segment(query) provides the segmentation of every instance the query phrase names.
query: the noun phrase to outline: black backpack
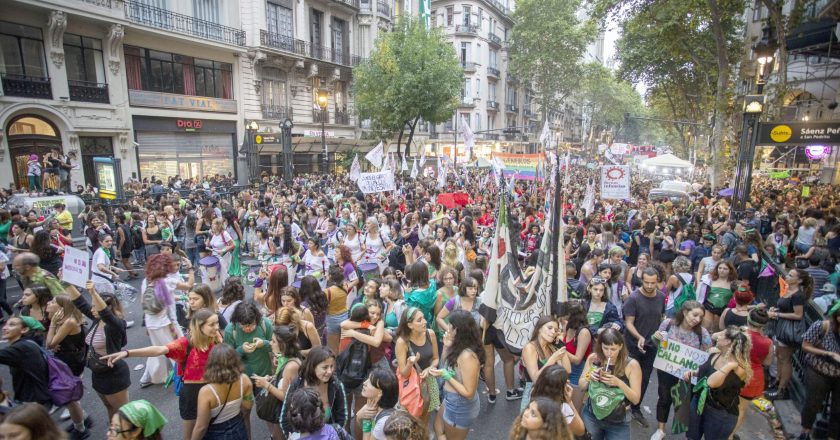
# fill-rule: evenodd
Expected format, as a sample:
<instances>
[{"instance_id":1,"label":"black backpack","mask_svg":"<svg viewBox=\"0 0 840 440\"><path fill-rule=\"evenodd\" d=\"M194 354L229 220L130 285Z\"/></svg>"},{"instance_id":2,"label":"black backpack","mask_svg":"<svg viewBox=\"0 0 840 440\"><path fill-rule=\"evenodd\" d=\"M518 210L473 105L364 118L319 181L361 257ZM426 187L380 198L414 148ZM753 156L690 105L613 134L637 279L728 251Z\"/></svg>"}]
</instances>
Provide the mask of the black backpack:
<instances>
[{"instance_id":1,"label":"black backpack","mask_svg":"<svg viewBox=\"0 0 840 440\"><path fill-rule=\"evenodd\" d=\"M118 249L122 250L124 249L130 251L135 249L135 241L131 229L125 224L119 225L119 229L123 231L124 243L118 243Z\"/></svg>"},{"instance_id":2,"label":"black backpack","mask_svg":"<svg viewBox=\"0 0 840 440\"><path fill-rule=\"evenodd\" d=\"M130 230L131 233L129 235L131 236L133 244L133 249L141 249L143 246L142 232L141 231L142 227L139 223L135 223Z\"/></svg>"},{"instance_id":3,"label":"black backpack","mask_svg":"<svg viewBox=\"0 0 840 440\"><path fill-rule=\"evenodd\" d=\"M337 378L342 382L345 388L349 390L356 389L368 378L371 367L368 345L358 340L353 340L348 347L337 355L336 364Z\"/></svg>"}]
</instances>

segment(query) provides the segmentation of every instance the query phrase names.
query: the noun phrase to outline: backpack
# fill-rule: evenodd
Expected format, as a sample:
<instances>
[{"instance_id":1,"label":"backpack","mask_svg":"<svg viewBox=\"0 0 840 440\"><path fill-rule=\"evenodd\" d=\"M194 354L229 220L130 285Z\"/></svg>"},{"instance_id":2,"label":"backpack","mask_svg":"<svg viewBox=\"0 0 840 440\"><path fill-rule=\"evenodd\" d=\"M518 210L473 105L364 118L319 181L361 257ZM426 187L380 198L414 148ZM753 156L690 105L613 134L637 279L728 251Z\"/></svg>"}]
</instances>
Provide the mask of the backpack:
<instances>
[{"instance_id":1,"label":"backpack","mask_svg":"<svg viewBox=\"0 0 840 440\"><path fill-rule=\"evenodd\" d=\"M122 230L124 238L124 243L118 243L118 249L122 250L124 249L129 251L135 249L135 241L131 229L124 224L119 225L119 229ZM142 236L141 239L142 242Z\"/></svg>"},{"instance_id":2,"label":"backpack","mask_svg":"<svg viewBox=\"0 0 840 440\"><path fill-rule=\"evenodd\" d=\"M356 389L368 378L371 367L368 345L358 340L353 340L348 347L339 354L336 360L336 365L337 377L343 384L346 389Z\"/></svg>"},{"instance_id":3,"label":"backpack","mask_svg":"<svg viewBox=\"0 0 840 440\"><path fill-rule=\"evenodd\" d=\"M141 301L143 311L147 314L152 315L156 315L160 313L164 310L164 306L158 300L155 295L155 288L153 284L149 283L143 293Z\"/></svg>"},{"instance_id":4,"label":"backpack","mask_svg":"<svg viewBox=\"0 0 840 440\"><path fill-rule=\"evenodd\" d=\"M674 310L679 310L684 302L690 300L695 302L697 298L694 283L686 283L682 276L675 274L678 279L682 285L682 290L679 295L675 300L674 306Z\"/></svg>"},{"instance_id":5,"label":"backpack","mask_svg":"<svg viewBox=\"0 0 840 440\"><path fill-rule=\"evenodd\" d=\"M133 243L133 249L138 250L142 248L143 246L142 231L141 233L142 226L138 222L132 225L130 230Z\"/></svg>"},{"instance_id":6,"label":"backpack","mask_svg":"<svg viewBox=\"0 0 840 440\"><path fill-rule=\"evenodd\" d=\"M84 387L81 378L74 375L70 369L65 363L48 352L31 340L29 342L36 345L40 351L48 367L48 389L52 397L52 401L54 405L60 407L72 402L81 400L84 392Z\"/></svg>"}]
</instances>

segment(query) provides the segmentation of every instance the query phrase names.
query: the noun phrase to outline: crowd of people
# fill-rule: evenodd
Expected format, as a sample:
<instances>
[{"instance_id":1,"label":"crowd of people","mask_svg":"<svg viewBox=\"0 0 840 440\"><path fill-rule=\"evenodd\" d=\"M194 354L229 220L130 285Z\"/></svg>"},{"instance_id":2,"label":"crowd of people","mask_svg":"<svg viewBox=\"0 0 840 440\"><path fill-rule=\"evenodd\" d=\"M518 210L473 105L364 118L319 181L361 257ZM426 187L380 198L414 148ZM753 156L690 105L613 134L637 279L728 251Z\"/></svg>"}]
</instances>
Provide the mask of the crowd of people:
<instances>
[{"instance_id":1,"label":"crowd of people","mask_svg":"<svg viewBox=\"0 0 840 440\"><path fill-rule=\"evenodd\" d=\"M159 439L164 426L179 417L183 439L250 439L254 424L264 424L273 439L465 439L476 424L483 398L492 406L503 391L496 385L495 358L501 359L505 400L522 402L508 434L511 439L629 439L631 423L656 427L651 440L684 433L687 439L736 439L744 416L756 399L782 400L792 397L793 357L802 354L805 388L800 439L807 439L830 394L829 437L837 440L840 426L840 306L836 292L840 275L840 209L834 187L811 185L809 198L793 183L756 178L749 210L738 219L730 215L730 201L700 183L692 200L649 200L650 183L634 179L632 200L586 200L586 184L595 171L574 165L562 190L567 301L563 316L543 315L534 322L531 339L521 350L508 346L482 303L491 262L500 195L508 198L512 240L523 269L536 264L547 225L546 182L518 181L496 183L486 170L466 170L440 186L438 179L407 179L393 192L364 194L345 176L301 176L288 183L267 175L254 186L227 197L219 196L218 179L199 184L173 179L130 184L134 197L111 212L93 203L75 218L60 204L44 219L35 212L0 211L1 258L10 266L0 277L0 311L4 324L0 363L9 366L13 392L2 393L0 437L30 439L89 438L92 422L76 396L56 401L57 377L70 384L90 369L88 388L97 394L109 417L108 439ZM656 352L671 341L710 354L704 363L680 376L657 369L655 421L646 418L640 406L650 384ZM91 280L78 288L62 281L62 258L75 222L84 222L85 246L90 253ZM178 414L162 414L152 402L131 399L132 388L171 384L178 401ZM133 300L119 285L138 276L143 278L135 298L143 309L143 323L127 322L122 303ZM443 206L437 194L463 190L472 197L467 205ZM56 426L50 410L63 405L71 422L66 432ZM10 277L23 289L19 303L9 304L5 294ZM125 358L145 358L142 376L135 380ZM127 327L143 324L148 340L128 341ZM806 327L805 309L812 303L825 317ZM772 433L779 430L778 419L770 417Z\"/></svg>"}]
</instances>

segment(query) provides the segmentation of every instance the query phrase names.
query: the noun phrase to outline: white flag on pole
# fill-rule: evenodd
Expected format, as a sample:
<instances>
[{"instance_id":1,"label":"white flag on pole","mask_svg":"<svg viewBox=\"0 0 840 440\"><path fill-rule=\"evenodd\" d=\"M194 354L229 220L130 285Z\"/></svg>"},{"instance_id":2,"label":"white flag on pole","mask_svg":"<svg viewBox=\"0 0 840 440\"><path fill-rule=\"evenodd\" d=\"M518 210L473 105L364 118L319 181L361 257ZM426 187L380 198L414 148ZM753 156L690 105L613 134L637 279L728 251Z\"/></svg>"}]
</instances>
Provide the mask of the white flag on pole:
<instances>
[{"instance_id":1,"label":"white flag on pole","mask_svg":"<svg viewBox=\"0 0 840 440\"><path fill-rule=\"evenodd\" d=\"M383 143L380 141L377 146L365 155L365 158L378 169L381 169L383 166L382 160L383 162L384 154Z\"/></svg>"},{"instance_id":2,"label":"white flag on pole","mask_svg":"<svg viewBox=\"0 0 840 440\"><path fill-rule=\"evenodd\" d=\"M422 150L419 166L422 169L424 167L426 160L426 147L424 144L421 148Z\"/></svg>"},{"instance_id":3,"label":"white flag on pole","mask_svg":"<svg viewBox=\"0 0 840 440\"><path fill-rule=\"evenodd\" d=\"M446 178L447 168L446 163L442 163L442 167L439 168L438 180L437 184L439 188L444 188L446 184Z\"/></svg>"},{"instance_id":4,"label":"white flag on pole","mask_svg":"<svg viewBox=\"0 0 840 440\"><path fill-rule=\"evenodd\" d=\"M407 162L405 155L403 155L402 160L401 172L402 171L407 171L409 170Z\"/></svg>"},{"instance_id":5,"label":"white flag on pole","mask_svg":"<svg viewBox=\"0 0 840 440\"><path fill-rule=\"evenodd\" d=\"M568 187L570 183L570 155L568 151L565 157L565 174L563 183L564 187Z\"/></svg>"},{"instance_id":6,"label":"white flag on pole","mask_svg":"<svg viewBox=\"0 0 840 440\"><path fill-rule=\"evenodd\" d=\"M412 179L416 178L419 172L418 169L417 159L415 158L413 161L413 163L410 176Z\"/></svg>"},{"instance_id":7,"label":"white flag on pole","mask_svg":"<svg viewBox=\"0 0 840 440\"><path fill-rule=\"evenodd\" d=\"M474 144L475 136L463 114L462 113L461 118L462 133L464 137L465 151L467 159L468 161L471 156L471 154Z\"/></svg>"},{"instance_id":8,"label":"white flag on pole","mask_svg":"<svg viewBox=\"0 0 840 440\"><path fill-rule=\"evenodd\" d=\"M383 159L383 161L381 171L391 170L391 162L390 157L386 154Z\"/></svg>"},{"instance_id":9,"label":"white flag on pole","mask_svg":"<svg viewBox=\"0 0 840 440\"><path fill-rule=\"evenodd\" d=\"M550 148L551 136L551 132L549 126L548 120L546 120L539 139L540 143L546 148Z\"/></svg>"},{"instance_id":10,"label":"white flag on pole","mask_svg":"<svg viewBox=\"0 0 840 440\"><path fill-rule=\"evenodd\" d=\"M356 154L350 170L349 177L351 181L356 182L359 178L361 173L360 162L359 164L358 154Z\"/></svg>"}]
</instances>

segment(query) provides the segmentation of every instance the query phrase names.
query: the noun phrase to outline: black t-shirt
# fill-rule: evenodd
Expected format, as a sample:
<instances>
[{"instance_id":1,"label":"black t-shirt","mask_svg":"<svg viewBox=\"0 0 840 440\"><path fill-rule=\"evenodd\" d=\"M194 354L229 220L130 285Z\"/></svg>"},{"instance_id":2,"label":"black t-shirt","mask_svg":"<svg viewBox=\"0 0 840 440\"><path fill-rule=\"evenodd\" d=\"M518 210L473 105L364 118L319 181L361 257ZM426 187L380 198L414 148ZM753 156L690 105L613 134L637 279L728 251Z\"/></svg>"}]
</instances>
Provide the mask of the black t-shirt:
<instances>
[{"instance_id":1,"label":"black t-shirt","mask_svg":"<svg viewBox=\"0 0 840 440\"><path fill-rule=\"evenodd\" d=\"M779 299L776 306L781 313L794 313L794 306L804 306L805 302L804 295L799 291L788 297L783 297Z\"/></svg>"},{"instance_id":2,"label":"black t-shirt","mask_svg":"<svg viewBox=\"0 0 840 440\"><path fill-rule=\"evenodd\" d=\"M637 331L646 341L646 345L652 344L649 339L658 328L665 312L666 298L664 294L657 289L655 297L648 297L642 294L639 289L635 289L624 304L622 309L624 317L635 316L634 325ZM626 328L625 330L625 337L628 347L635 347L638 343Z\"/></svg>"},{"instance_id":3,"label":"black t-shirt","mask_svg":"<svg viewBox=\"0 0 840 440\"><path fill-rule=\"evenodd\" d=\"M758 286L758 271L755 262L751 259L746 259L736 264L736 268L739 280L748 282L752 292L757 292Z\"/></svg>"}]
</instances>

